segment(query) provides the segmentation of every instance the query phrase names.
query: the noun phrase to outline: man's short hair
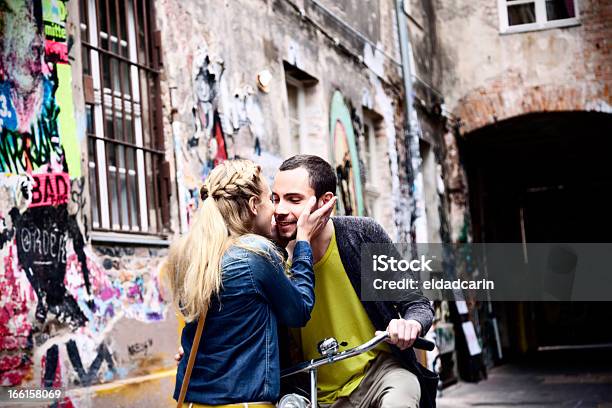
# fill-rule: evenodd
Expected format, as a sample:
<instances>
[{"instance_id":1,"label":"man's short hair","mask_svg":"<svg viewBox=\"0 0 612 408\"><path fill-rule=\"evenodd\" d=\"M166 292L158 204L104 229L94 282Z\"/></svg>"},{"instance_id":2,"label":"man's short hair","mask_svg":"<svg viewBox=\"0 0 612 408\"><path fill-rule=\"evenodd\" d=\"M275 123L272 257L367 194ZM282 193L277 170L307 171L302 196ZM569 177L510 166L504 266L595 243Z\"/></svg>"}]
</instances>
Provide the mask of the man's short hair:
<instances>
[{"instance_id":1,"label":"man's short hair","mask_svg":"<svg viewBox=\"0 0 612 408\"><path fill-rule=\"evenodd\" d=\"M314 191L317 199L327 192L336 193L337 178L333 167L325 160L318 156L312 155L295 155L285 160L278 169L281 171L293 170L301 167L307 170L309 177L309 184Z\"/></svg>"}]
</instances>

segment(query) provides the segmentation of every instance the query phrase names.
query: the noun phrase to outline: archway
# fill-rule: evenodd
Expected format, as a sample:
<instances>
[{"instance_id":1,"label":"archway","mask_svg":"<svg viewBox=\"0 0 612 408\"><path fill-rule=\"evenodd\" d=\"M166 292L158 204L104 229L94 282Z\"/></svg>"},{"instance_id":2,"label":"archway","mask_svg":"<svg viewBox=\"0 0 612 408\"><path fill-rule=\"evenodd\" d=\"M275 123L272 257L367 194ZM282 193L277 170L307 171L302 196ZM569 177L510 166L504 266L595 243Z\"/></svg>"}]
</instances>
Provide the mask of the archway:
<instances>
[{"instance_id":1,"label":"archway","mask_svg":"<svg viewBox=\"0 0 612 408\"><path fill-rule=\"evenodd\" d=\"M612 221L609 198L612 188L612 114L592 112L548 112L526 114L492 124L467 133L460 140L460 150L468 176L470 195L470 210L473 218L474 242L612 242ZM612 328L606 322L612 321L612 308L602 303L516 303L496 304L497 312L505 332L505 347L511 354L553 347L559 348L612 343Z\"/></svg>"}]
</instances>

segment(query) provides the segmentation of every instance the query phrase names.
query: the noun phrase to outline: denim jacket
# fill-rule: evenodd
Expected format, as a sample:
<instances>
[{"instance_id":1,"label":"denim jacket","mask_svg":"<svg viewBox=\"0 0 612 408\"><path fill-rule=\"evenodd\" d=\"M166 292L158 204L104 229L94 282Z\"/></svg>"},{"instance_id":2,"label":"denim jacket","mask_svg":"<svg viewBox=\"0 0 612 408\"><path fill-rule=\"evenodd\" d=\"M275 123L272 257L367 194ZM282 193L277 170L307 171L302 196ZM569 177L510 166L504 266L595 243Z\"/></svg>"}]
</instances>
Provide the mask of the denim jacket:
<instances>
[{"instance_id":1,"label":"denim jacket","mask_svg":"<svg viewBox=\"0 0 612 408\"><path fill-rule=\"evenodd\" d=\"M219 297L212 300L208 313L185 400L189 402L211 405L217 405L241 402L268 401L274 402L278 399L280 390L280 376L277 321L291 327L304 326L309 319L314 303L314 280L312 250L307 241L297 241L292 259L291 278L285 276L282 259L272 250L273 246L269 241L257 236L246 236L241 238L241 243L254 247L267 255L263 255L237 246L229 247L222 259L222 287ZM181 343L185 353L178 366L174 398L178 398L196 330L197 320L186 324L182 332Z\"/></svg>"}]
</instances>

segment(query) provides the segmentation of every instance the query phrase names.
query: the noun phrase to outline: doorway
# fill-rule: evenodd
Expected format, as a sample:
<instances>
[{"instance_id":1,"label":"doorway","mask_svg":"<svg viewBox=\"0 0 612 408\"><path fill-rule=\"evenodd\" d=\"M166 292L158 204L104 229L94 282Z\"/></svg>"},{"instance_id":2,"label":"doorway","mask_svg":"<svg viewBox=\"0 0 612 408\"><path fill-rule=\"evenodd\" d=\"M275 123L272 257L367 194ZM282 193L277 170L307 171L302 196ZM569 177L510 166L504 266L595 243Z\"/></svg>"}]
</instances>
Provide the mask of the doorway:
<instances>
[{"instance_id":1,"label":"doorway","mask_svg":"<svg viewBox=\"0 0 612 408\"><path fill-rule=\"evenodd\" d=\"M592 112L556 112L528 114L493 124L464 135L460 143L461 154L467 172L470 189L470 209L473 222L474 242L506 243L569 242L612 242L612 206L609 198L612 194L612 115ZM499 302L494 304L495 313L501 322L502 343L507 355L520 355L533 350L612 345L612 308L610 303L596 302Z\"/></svg>"}]
</instances>

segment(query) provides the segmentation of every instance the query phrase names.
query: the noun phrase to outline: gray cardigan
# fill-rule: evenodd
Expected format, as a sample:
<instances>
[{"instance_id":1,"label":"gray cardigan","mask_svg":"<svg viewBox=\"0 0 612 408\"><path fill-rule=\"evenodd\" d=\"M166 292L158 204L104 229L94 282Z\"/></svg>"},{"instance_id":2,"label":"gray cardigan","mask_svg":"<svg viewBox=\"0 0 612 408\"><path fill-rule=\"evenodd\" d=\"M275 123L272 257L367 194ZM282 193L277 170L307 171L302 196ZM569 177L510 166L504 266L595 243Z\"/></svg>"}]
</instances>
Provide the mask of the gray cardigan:
<instances>
[{"instance_id":1,"label":"gray cardigan","mask_svg":"<svg viewBox=\"0 0 612 408\"><path fill-rule=\"evenodd\" d=\"M380 225L374 219L363 217L338 216L331 218L335 229L336 239L341 260L348 277L357 295L361 295L361 245L367 243L392 243L391 239ZM423 329L422 336L430 329L433 320L434 312L429 300L417 291L409 294L410 300L402 302L362 301L365 310L376 330L385 330L391 320L401 317L418 321ZM421 407L435 407L435 401L437 382L437 375L419 364L412 348L402 351L393 345L391 348L394 355L401 361L404 366L418 377L421 387Z\"/></svg>"},{"instance_id":2,"label":"gray cardigan","mask_svg":"<svg viewBox=\"0 0 612 408\"><path fill-rule=\"evenodd\" d=\"M343 265L358 296L361 292L361 245L367 243L392 243L391 239L380 225L374 219L363 217L350 217L343 216L332 218L335 229L337 243ZM410 295L412 300L408 302L393 302L386 306L388 302L362 302L366 303L383 303L386 307L382 309L389 309L388 318L397 318L398 312L405 319L412 319L418 321L423 328L421 336L429 331L433 320L434 312L428 299L419 292L415 292ZM377 330L385 330L389 321L378 321L380 317L375 312L372 321Z\"/></svg>"}]
</instances>

